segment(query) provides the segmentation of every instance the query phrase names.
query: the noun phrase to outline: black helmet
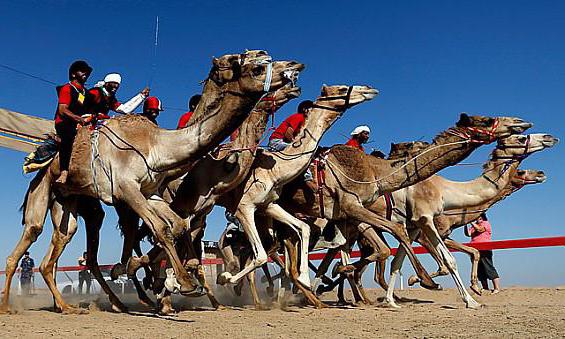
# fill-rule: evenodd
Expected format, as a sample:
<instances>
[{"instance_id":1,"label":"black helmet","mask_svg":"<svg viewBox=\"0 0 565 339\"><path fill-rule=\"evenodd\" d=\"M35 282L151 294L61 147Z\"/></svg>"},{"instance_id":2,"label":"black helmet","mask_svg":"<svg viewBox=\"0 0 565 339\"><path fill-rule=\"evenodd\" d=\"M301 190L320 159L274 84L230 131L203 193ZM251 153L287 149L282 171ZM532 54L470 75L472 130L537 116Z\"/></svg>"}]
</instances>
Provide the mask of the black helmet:
<instances>
[{"instance_id":1,"label":"black helmet","mask_svg":"<svg viewBox=\"0 0 565 339\"><path fill-rule=\"evenodd\" d=\"M196 94L191 97L189 101L189 110L192 111L196 108L200 101L201 97L201 95L200 94Z\"/></svg>"},{"instance_id":2,"label":"black helmet","mask_svg":"<svg viewBox=\"0 0 565 339\"><path fill-rule=\"evenodd\" d=\"M74 62L73 62L69 68L69 80L72 80L72 74L76 72L77 71L83 71L87 73L87 76L89 76L93 69L89 66L87 62L82 60L78 60Z\"/></svg>"},{"instance_id":3,"label":"black helmet","mask_svg":"<svg viewBox=\"0 0 565 339\"><path fill-rule=\"evenodd\" d=\"M302 101L298 106L298 111L299 113L303 113L306 109L312 108L314 104L311 100L304 100L306 101Z\"/></svg>"}]
</instances>

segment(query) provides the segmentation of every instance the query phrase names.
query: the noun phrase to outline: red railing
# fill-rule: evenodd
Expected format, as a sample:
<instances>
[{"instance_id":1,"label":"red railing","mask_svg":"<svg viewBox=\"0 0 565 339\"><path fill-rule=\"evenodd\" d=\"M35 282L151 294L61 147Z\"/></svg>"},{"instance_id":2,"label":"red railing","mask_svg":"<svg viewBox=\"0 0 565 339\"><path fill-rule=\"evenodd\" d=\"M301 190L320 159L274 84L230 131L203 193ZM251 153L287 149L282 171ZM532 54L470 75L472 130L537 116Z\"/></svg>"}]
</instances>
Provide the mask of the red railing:
<instances>
[{"instance_id":1,"label":"red railing","mask_svg":"<svg viewBox=\"0 0 565 339\"><path fill-rule=\"evenodd\" d=\"M533 238L494 241L477 243L465 243L463 244L480 250L495 250L506 249L529 248L544 247L565 246L565 236L561 236L559 237ZM223 260L220 258L216 258L212 259L208 258L203 260L203 264L208 265L213 265L222 264ZM79 266L66 266L62 267L58 267L57 271L61 272L78 271L82 268ZM321 252L319 253L313 253L309 255L309 260L321 260L325 257L325 252ZM413 247L415 254L424 254L428 252L422 247ZM100 270L110 270L114 265L100 265ZM360 257L360 251L353 251L350 257ZM392 254L395 255L397 248L392 249ZM0 275L5 274L5 271L0 271ZM38 272L37 267L33 271ZM340 257L339 253L336 258Z\"/></svg>"}]
</instances>

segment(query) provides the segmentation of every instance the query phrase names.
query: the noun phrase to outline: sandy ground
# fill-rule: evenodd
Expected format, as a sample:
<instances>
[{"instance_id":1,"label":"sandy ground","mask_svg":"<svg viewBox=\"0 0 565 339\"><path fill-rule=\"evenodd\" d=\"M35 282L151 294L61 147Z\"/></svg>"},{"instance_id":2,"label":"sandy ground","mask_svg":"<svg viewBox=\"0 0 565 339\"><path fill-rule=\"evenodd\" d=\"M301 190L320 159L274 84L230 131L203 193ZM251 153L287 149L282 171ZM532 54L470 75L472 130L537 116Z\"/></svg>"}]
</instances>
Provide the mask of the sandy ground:
<instances>
[{"instance_id":1,"label":"sandy ground","mask_svg":"<svg viewBox=\"0 0 565 339\"><path fill-rule=\"evenodd\" d=\"M102 310L92 310L88 315L63 315L50 311L50 298L46 295L39 295L29 298L15 297L13 308L16 314L0 315L0 337L74 337L79 336L125 338L154 337L173 338L177 337L210 338L255 338L268 336L274 338L301 337L339 338L416 337L565 337L565 288L509 288L496 295L485 295L476 299L485 305L481 310L466 310L456 290L430 291L415 289L400 291L400 295L416 300L402 304L402 309L394 310L377 306L340 307L333 304L330 309L317 310L310 307L291 306L288 312L276 308L266 311L256 311L248 306L238 306L219 311L213 311L207 306L186 305L176 306L181 310L176 316L158 317L131 300L132 314L118 314ZM370 294L375 300L383 294L380 290L371 290ZM322 299L330 303L335 299L335 295L327 294ZM109 307L104 303L98 303L102 309ZM225 294L221 299L227 301Z\"/></svg>"}]
</instances>

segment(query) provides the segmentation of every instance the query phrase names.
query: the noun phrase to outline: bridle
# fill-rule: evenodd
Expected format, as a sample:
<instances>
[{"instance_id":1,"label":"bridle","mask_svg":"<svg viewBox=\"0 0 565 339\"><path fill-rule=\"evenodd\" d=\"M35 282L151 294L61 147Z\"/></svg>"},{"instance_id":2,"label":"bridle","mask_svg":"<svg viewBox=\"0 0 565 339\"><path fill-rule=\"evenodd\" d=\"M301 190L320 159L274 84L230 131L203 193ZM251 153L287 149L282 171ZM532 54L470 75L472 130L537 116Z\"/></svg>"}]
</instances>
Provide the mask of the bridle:
<instances>
[{"instance_id":1,"label":"bridle","mask_svg":"<svg viewBox=\"0 0 565 339\"><path fill-rule=\"evenodd\" d=\"M464 127L457 127L448 129L447 133L454 135L466 140L470 143L485 144L489 144L497 139L496 134L496 130L500 123L499 119L495 117L495 121L490 129L486 128L470 127L472 126ZM484 135L488 137L486 140L480 140L475 138L474 136L479 136Z\"/></svg>"},{"instance_id":2,"label":"bridle","mask_svg":"<svg viewBox=\"0 0 565 339\"><path fill-rule=\"evenodd\" d=\"M337 112L342 112L349 107L350 102L351 94L353 90L353 86L348 86L348 89L346 95L332 96L321 97L315 100L317 101L312 105L312 107L322 109L329 110ZM318 102L323 101L339 100L342 99L345 101L343 107L334 107L318 104Z\"/></svg>"},{"instance_id":3,"label":"bridle","mask_svg":"<svg viewBox=\"0 0 565 339\"><path fill-rule=\"evenodd\" d=\"M493 180L486 175L486 173L481 176L492 184L499 190L499 186L497 182L502 176L510 167L516 161L520 162L527 158L530 154L528 152L529 147L530 143L530 135L528 135L524 146L512 146L498 145L497 147L498 149L511 148L523 148L524 150L523 154L511 155L503 155L501 156L494 153L492 157L493 160L502 159L509 159L504 162L504 166L497 179Z\"/></svg>"}]
</instances>

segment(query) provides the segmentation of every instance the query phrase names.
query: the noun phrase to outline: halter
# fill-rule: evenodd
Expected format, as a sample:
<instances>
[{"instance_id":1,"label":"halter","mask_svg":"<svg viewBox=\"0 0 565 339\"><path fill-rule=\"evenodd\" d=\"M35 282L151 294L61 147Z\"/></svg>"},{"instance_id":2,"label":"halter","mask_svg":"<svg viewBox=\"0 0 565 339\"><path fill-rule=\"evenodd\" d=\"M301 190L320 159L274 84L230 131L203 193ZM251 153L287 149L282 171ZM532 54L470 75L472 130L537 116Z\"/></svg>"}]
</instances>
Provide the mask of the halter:
<instances>
[{"instance_id":1,"label":"halter","mask_svg":"<svg viewBox=\"0 0 565 339\"><path fill-rule=\"evenodd\" d=\"M538 182L535 180L527 180L526 178L515 175L513 179L515 180L517 179L521 181L522 182L516 183L516 184L512 182L512 192L514 192L529 184L534 184Z\"/></svg>"},{"instance_id":2,"label":"halter","mask_svg":"<svg viewBox=\"0 0 565 339\"><path fill-rule=\"evenodd\" d=\"M523 154L516 155L502 156L498 156L494 153L492 158L493 160L502 159L509 159L504 164L504 166L498 177L494 180L488 177L486 173L481 176L492 184L499 190L499 186L497 182L506 172L515 161L521 162L529 156L528 151L529 146L530 142L530 135L527 135L526 142L524 146L511 147L497 146L499 148L518 148L523 147L524 149Z\"/></svg>"},{"instance_id":3,"label":"halter","mask_svg":"<svg viewBox=\"0 0 565 339\"><path fill-rule=\"evenodd\" d=\"M496 130L500 123L498 118L495 118L495 121L490 129L486 129L474 127L461 127L451 128L447 130L447 133L454 135L466 140L470 143L485 144L489 144L497 139L496 134ZM473 135L477 136L480 135L485 135L489 138L487 140L483 140L475 139Z\"/></svg>"},{"instance_id":4,"label":"halter","mask_svg":"<svg viewBox=\"0 0 565 339\"><path fill-rule=\"evenodd\" d=\"M525 144L524 146L508 146L502 145L496 146L501 149L508 148L524 148L524 150L523 154L514 155L506 156L496 156L496 159L510 159L517 160L521 161L525 159L530 155L528 152L531 140L531 137L528 133Z\"/></svg>"},{"instance_id":5,"label":"halter","mask_svg":"<svg viewBox=\"0 0 565 339\"><path fill-rule=\"evenodd\" d=\"M326 106L315 103L314 103L312 107L329 110L337 112L341 112L348 108L349 106L351 95L353 88L353 86L349 86L346 95L321 97L317 99L316 102L321 101L326 101L343 99L345 102L344 106L341 108Z\"/></svg>"}]
</instances>

